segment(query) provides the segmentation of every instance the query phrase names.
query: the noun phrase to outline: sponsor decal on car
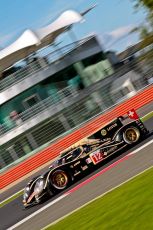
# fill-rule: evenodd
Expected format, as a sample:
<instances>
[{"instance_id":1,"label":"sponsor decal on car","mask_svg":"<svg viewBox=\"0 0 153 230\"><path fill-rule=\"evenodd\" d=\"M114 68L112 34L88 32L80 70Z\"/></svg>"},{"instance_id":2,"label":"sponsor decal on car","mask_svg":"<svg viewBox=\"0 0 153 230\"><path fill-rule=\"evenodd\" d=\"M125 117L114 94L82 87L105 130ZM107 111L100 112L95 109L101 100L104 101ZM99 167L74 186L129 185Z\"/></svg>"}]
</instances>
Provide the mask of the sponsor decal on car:
<instances>
[{"instance_id":1,"label":"sponsor decal on car","mask_svg":"<svg viewBox=\"0 0 153 230\"><path fill-rule=\"evenodd\" d=\"M79 162L81 161L77 161L76 164L75 162L73 166L75 166L81 163Z\"/></svg>"},{"instance_id":2,"label":"sponsor decal on car","mask_svg":"<svg viewBox=\"0 0 153 230\"><path fill-rule=\"evenodd\" d=\"M117 149L118 147L116 146L118 145L114 146L108 150L107 151L107 156L110 152L111 153Z\"/></svg>"},{"instance_id":3,"label":"sponsor decal on car","mask_svg":"<svg viewBox=\"0 0 153 230\"><path fill-rule=\"evenodd\" d=\"M135 120L139 119L139 117L135 110L136 109L131 109L131 110L127 112L129 118Z\"/></svg>"},{"instance_id":4,"label":"sponsor decal on car","mask_svg":"<svg viewBox=\"0 0 153 230\"><path fill-rule=\"evenodd\" d=\"M106 129L102 129L101 131L101 135L104 136L108 135L107 134L107 133Z\"/></svg>"},{"instance_id":5,"label":"sponsor decal on car","mask_svg":"<svg viewBox=\"0 0 153 230\"><path fill-rule=\"evenodd\" d=\"M108 130L106 131L109 131L116 127L117 127L117 123L115 123L106 129Z\"/></svg>"},{"instance_id":6,"label":"sponsor decal on car","mask_svg":"<svg viewBox=\"0 0 153 230\"><path fill-rule=\"evenodd\" d=\"M87 158L86 161L87 164L90 164L92 162L91 158Z\"/></svg>"}]
</instances>

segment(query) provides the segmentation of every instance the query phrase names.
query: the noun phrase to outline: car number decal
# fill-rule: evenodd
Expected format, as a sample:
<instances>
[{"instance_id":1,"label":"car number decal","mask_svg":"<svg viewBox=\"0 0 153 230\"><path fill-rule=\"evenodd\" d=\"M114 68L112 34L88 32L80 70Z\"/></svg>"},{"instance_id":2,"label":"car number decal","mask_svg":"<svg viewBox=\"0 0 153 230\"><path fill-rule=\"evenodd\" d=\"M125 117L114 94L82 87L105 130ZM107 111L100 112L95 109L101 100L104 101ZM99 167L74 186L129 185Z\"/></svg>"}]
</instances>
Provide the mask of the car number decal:
<instances>
[{"instance_id":1,"label":"car number decal","mask_svg":"<svg viewBox=\"0 0 153 230\"><path fill-rule=\"evenodd\" d=\"M93 163L96 164L103 160L104 156L104 154L99 150L97 150L97 151L90 154L90 157Z\"/></svg>"}]
</instances>

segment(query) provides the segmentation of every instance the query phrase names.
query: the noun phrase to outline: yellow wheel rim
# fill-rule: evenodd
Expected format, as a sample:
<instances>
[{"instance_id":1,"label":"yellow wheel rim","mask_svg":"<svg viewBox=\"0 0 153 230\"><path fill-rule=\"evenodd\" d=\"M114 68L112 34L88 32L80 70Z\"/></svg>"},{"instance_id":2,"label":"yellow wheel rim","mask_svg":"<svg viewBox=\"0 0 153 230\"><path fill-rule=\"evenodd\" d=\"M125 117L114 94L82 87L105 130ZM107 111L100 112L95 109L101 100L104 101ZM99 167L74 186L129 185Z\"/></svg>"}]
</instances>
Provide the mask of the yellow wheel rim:
<instances>
[{"instance_id":1,"label":"yellow wheel rim","mask_svg":"<svg viewBox=\"0 0 153 230\"><path fill-rule=\"evenodd\" d=\"M52 182L55 188L60 189L64 189L66 186L68 182L68 178L65 172L61 171L62 172L55 172L52 176Z\"/></svg>"}]
</instances>

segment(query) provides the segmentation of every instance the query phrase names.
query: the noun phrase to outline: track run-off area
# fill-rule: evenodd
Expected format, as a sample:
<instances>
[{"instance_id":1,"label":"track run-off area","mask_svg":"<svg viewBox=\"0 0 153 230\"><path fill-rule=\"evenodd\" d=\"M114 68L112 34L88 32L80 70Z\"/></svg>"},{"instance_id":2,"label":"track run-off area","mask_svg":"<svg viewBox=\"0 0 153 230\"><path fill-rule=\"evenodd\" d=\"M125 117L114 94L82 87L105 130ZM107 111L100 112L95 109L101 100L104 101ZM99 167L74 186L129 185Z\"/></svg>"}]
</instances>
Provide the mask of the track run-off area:
<instances>
[{"instance_id":1,"label":"track run-off area","mask_svg":"<svg viewBox=\"0 0 153 230\"><path fill-rule=\"evenodd\" d=\"M40 229L44 228L48 224L56 222L65 216L66 216L88 203L100 196L104 195L109 191L115 188L147 169L153 166L153 135L150 136L136 146L114 157L106 162L99 168L89 175L84 177L66 190L61 193L50 199L46 202L40 205L34 206L26 210L23 209L22 202L22 197L19 197L8 204L2 207L0 211L0 221L1 229L14 229L31 230ZM151 118L146 122L146 126L151 130L153 130L153 119Z\"/></svg>"}]
</instances>

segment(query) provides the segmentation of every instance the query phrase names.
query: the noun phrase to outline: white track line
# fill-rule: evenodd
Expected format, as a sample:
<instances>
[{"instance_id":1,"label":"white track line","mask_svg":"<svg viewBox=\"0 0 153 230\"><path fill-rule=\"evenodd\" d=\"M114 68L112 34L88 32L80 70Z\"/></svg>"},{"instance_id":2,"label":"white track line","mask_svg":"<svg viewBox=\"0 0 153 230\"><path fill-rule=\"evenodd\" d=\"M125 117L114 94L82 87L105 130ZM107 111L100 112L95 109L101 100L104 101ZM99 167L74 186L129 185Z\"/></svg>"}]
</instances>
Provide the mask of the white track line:
<instances>
[{"instance_id":1,"label":"white track line","mask_svg":"<svg viewBox=\"0 0 153 230\"><path fill-rule=\"evenodd\" d=\"M59 197L43 207L38 210L29 216L20 221L11 227L6 230L12 230L19 226L28 220L35 216L49 207L62 199L68 195L69 194L63 194L63 195Z\"/></svg>"},{"instance_id":2,"label":"white track line","mask_svg":"<svg viewBox=\"0 0 153 230\"><path fill-rule=\"evenodd\" d=\"M127 155L132 155L138 152L152 143L153 143L153 139L151 140L143 145L144 146L141 146L135 150L134 150L130 153Z\"/></svg>"},{"instance_id":3,"label":"white track line","mask_svg":"<svg viewBox=\"0 0 153 230\"><path fill-rule=\"evenodd\" d=\"M28 220L35 216L46 209L52 205L56 203L62 199L69 195L69 193L66 193L64 194L48 204L38 210L32 214L25 218L9 228L6 230L12 230L24 223ZM131 155L132 153L132 155L138 152L143 149L149 145L153 143L153 140L150 140L150 141L142 146L135 150L131 153L128 154ZM142 172L138 174L133 177L132 177L119 185L115 187L110 190L109 191L109 192L118 187L125 183L131 179L142 173ZM53 225L53 223L57 223L57 221L61 220L61 218L52 223ZM107 193L109 193L107 192L103 194L100 197ZM73 211L73 212L79 209L79 208ZM143 171L143 172L147 170L147 169ZM84 207L86 204L88 203L84 204ZM70 214L65 215L67 216ZM97 199L97 198L98 197L94 198ZM83 207L82 205L81 207ZM64 218L63 216L62 218Z\"/></svg>"},{"instance_id":4,"label":"white track line","mask_svg":"<svg viewBox=\"0 0 153 230\"><path fill-rule=\"evenodd\" d=\"M23 191L25 189L22 189L20 190L16 193L11 196L0 202L0 205L10 199L15 196L19 193Z\"/></svg>"},{"instance_id":5,"label":"white track line","mask_svg":"<svg viewBox=\"0 0 153 230\"><path fill-rule=\"evenodd\" d=\"M74 210L70 212L64 216L58 219L45 227L40 230L47 230L45 229L51 226L54 225L65 218L79 210L89 204L97 200L98 199L103 197L104 196L117 188L118 188L128 182L140 175L144 173L144 172L149 170L149 169L153 168L153 166L152 166L148 168L135 175L131 177L125 181L116 186L104 193L99 196L97 196L97 197L93 199L88 202L87 202L81 206Z\"/></svg>"}]
</instances>

